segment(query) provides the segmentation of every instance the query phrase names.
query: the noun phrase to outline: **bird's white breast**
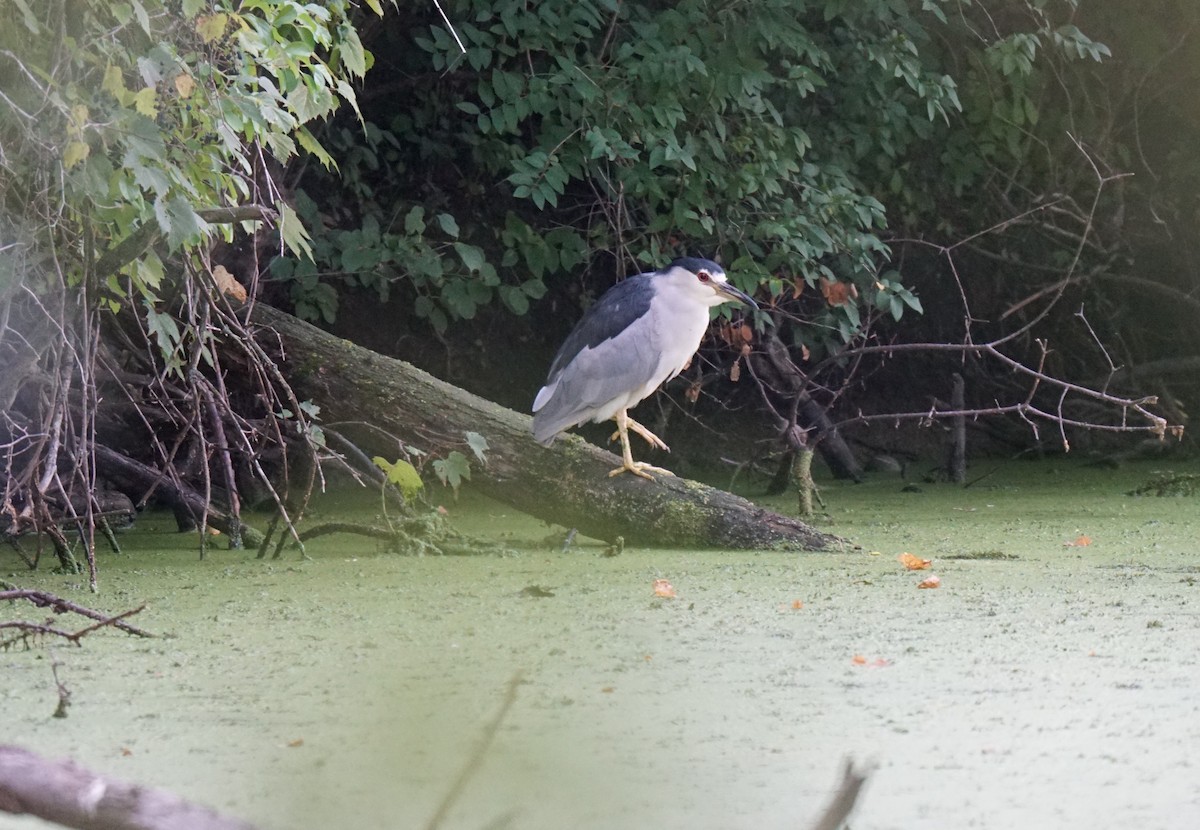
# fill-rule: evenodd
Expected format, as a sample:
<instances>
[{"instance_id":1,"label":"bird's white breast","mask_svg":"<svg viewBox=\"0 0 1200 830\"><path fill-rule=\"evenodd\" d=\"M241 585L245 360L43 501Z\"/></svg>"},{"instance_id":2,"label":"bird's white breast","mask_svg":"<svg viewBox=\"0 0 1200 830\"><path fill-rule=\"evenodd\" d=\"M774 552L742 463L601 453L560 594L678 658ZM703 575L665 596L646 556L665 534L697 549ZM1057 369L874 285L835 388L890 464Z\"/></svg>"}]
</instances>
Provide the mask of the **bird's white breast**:
<instances>
[{"instance_id":1,"label":"bird's white breast","mask_svg":"<svg viewBox=\"0 0 1200 830\"><path fill-rule=\"evenodd\" d=\"M650 353L657 353L658 361L655 369L647 384L635 392L634 402L640 401L651 394L663 383L678 374L686 367L697 350L709 322L708 307L687 306L682 308L677 304L671 304L659 297L651 301L648 315L651 319L648 327L651 333L652 344L648 344Z\"/></svg>"}]
</instances>

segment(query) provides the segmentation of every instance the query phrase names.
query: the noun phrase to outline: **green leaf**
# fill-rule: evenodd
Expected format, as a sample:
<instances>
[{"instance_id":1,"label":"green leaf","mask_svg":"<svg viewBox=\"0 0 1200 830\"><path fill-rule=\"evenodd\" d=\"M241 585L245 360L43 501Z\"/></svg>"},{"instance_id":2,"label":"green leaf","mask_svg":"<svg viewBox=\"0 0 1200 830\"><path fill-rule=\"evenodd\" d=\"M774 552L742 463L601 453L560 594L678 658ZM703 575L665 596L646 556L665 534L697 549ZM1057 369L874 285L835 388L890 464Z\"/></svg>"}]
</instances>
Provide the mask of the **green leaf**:
<instances>
[{"instance_id":1,"label":"green leaf","mask_svg":"<svg viewBox=\"0 0 1200 830\"><path fill-rule=\"evenodd\" d=\"M386 475L387 481L399 489L406 500L413 500L422 490L424 485L417 470L413 465L403 458L390 462L379 456L375 456L372 460Z\"/></svg>"},{"instance_id":2,"label":"green leaf","mask_svg":"<svg viewBox=\"0 0 1200 830\"><path fill-rule=\"evenodd\" d=\"M514 314L523 315L527 313L529 309L529 302L528 297L520 287L508 285L504 285L499 288L501 298Z\"/></svg>"},{"instance_id":3,"label":"green leaf","mask_svg":"<svg viewBox=\"0 0 1200 830\"><path fill-rule=\"evenodd\" d=\"M76 140L68 143L63 154L63 164L66 169L70 169L88 157L90 153L90 146L84 141Z\"/></svg>"},{"instance_id":4,"label":"green leaf","mask_svg":"<svg viewBox=\"0 0 1200 830\"><path fill-rule=\"evenodd\" d=\"M110 63L106 68L101 84L101 89L112 95L116 100L124 105L127 99L129 94L124 82L123 74L120 68Z\"/></svg>"},{"instance_id":5,"label":"green leaf","mask_svg":"<svg viewBox=\"0 0 1200 830\"><path fill-rule=\"evenodd\" d=\"M445 459L433 460L432 465L436 474L443 485L451 487L456 497L462 481L471 479L469 460L460 452L456 450L450 452Z\"/></svg>"},{"instance_id":6,"label":"green leaf","mask_svg":"<svg viewBox=\"0 0 1200 830\"><path fill-rule=\"evenodd\" d=\"M140 27L146 35L154 36L147 11L139 0L128 0L131 4L133 8L135 16L138 21Z\"/></svg>"},{"instance_id":7,"label":"green leaf","mask_svg":"<svg viewBox=\"0 0 1200 830\"><path fill-rule=\"evenodd\" d=\"M315 156L326 169L333 170L337 168L337 164L333 158L305 126L300 126L295 133L296 139L300 146L308 152Z\"/></svg>"},{"instance_id":8,"label":"green leaf","mask_svg":"<svg viewBox=\"0 0 1200 830\"><path fill-rule=\"evenodd\" d=\"M338 28L341 37L340 54L342 63L353 76L360 78L366 74L367 68L367 60L365 51L356 31L349 24Z\"/></svg>"},{"instance_id":9,"label":"green leaf","mask_svg":"<svg viewBox=\"0 0 1200 830\"><path fill-rule=\"evenodd\" d=\"M35 15L26 0L13 0L21 13L24 24L31 34L37 35L41 33L41 28Z\"/></svg>"},{"instance_id":10,"label":"green leaf","mask_svg":"<svg viewBox=\"0 0 1200 830\"><path fill-rule=\"evenodd\" d=\"M135 94L132 99L135 109L141 114L151 119L157 118L158 112L156 104L157 93L155 87L144 87Z\"/></svg>"},{"instance_id":11,"label":"green leaf","mask_svg":"<svg viewBox=\"0 0 1200 830\"><path fill-rule=\"evenodd\" d=\"M302 222L292 207L285 202L281 201L276 204L279 212L279 223L278 227L281 239L286 249L309 260L313 260L313 252L309 235Z\"/></svg>"},{"instance_id":12,"label":"green leaf","mask_svg":"<svg viewBox=\"0 0 1200 830\"><path fill-rule=\"evenodd\" d=\"M147 301L145 305L147 326L151 336L155 340L164 359L170 363L180 345L181 337L180 331L176 322L170 314L159 312Z\"/></svg>"},{"instance_id":13,"label":"green leaf","mask_svg":"<svg viewBox=\"0 0 1200 830\"><path fill-rule=\"evenodd\" d=\"M460 230L456 220L452 215L445 213L440 213L435 217L438 223L444 233L453 238L459 237Z\"/></svg>"},{"instance_id":14,"label":"green leaf","mask_svg":"<svg viewBox=\"0 0 1200 830\"><path fill-rule=\"evenodd\" d=\"M486 464L486 460L485 453L489 448L486 438L477 432L471 431L466 431L465 436L468 444L478 461L482 464Z\"/></svg>"},{"instance_id":15,"label":"green leaf","mask_svg":"<svg viewBox=\"0 0 1200 830\"><path fill-rule=\"evenodd\" d=\"M218 13L197 18L195 28L204 43L211 43L224 35L229 19L228 15L224 13Z\"/></svg>"},{"instance_id":16,"label":"green leaf","mask_svg":"<svg viewBox=\"0 0 1200 830\"><path fill-rule=\"evenodd\" d=\"M425 229L424 212L424 208L418 205L412 208L406 215L404 225L405 233L409 235L418 235L423 233Z\"/></svg>"},{"instance_id":17,"label":"green leaf","mask_svg":"<svg viewBox=\"0 0 1200 830\"><path fill-rule=\"evenodd\" d=\"M465 266L470 272L475 273L481 271L486 261L482 250L475 246L460 242L456 242L452 245Z\"/></svg>"}]
</instances>

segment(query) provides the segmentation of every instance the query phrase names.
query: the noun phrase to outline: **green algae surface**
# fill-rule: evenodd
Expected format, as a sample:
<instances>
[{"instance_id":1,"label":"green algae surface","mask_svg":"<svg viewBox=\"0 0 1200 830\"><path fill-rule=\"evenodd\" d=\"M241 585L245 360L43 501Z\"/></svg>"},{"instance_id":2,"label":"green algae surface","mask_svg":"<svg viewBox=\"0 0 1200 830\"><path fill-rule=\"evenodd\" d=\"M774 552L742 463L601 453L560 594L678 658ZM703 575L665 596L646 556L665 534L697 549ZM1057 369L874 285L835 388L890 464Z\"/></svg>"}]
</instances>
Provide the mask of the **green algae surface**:
<instances>
[{"instance_id":1,"label":"green algae surface","mask_svg":"<svg viewBox=\"0 0 1200 830\"><path fill-rule=\"evenodd\" d=\"M1162 465L1132 465L1117 471L1085 470L1066 462L1008 465L967 490L934 484L906 493L897 479L822 484L830 515L817 524L860 545L844 552L799 554L626 549L616 557L588 539L565 551L543 541L550 529L499 504L464 496L446 505L457 528L494 538L510 553L467 557L402 557L356 537L324 537L276 562L215 548L199 561L194 536L175 534L169 516L144 515L119 556L102 553L100 596L89 595L84 578L23 570L14 553L0 551L0 575L21 587L41 588L112 613L148 602L134 622L163 636L148 641L106 630L87 637L80 648L50 641L0 654L3 742L74 760L105 774L167 789L268 828L424 828L497 711L511 677L521 672L515 702L443 825L452 828L790 828L807 826L831 796L847 756L874 769L851 824L857 830L876 828L1200 827L1200 503L1192 498L1137 498L1127 495ZM338 497L321 504L325 519L347 519L376 502ZM68 718L57 720L52 661L73 696ZM902 551L933 560L929 571L906 571L896 559ZM43 611L15 605L0 611L7 618L39 619ZM45 827L37 819L0 817L4 829ZM668 579L677 597L655 597L654 580ZM931 573L942 580L937 590L916 588Z\"/></svg>"}]
</instances>

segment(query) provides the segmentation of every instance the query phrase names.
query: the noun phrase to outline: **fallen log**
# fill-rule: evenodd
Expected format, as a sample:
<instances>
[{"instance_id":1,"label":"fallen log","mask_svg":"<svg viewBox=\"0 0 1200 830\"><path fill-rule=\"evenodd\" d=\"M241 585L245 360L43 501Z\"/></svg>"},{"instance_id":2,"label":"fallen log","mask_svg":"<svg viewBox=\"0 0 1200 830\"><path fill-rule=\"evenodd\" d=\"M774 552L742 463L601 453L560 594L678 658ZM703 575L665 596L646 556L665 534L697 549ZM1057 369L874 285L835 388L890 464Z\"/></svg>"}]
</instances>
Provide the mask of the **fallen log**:
<instances>
[{"instance_id":1,"label":"fallen log","mask_svg":"<svg viewBox=\"0 0 1200 830\"><path fill-rule=\"evenodd\" d=\"M188 802L169 792L107 778L68 761L51 761L18 746L0 746L0 812L18 815L29 814L63 826L86 830L253 830L254 824L223 816L207 808Z\"/></svg>"},{"instance_id":2,"label":"fallen log","mask_svg":"<svg viewBox=\"0 0 1200 830\"><path fill-rule=\"evenodd\" d=\"M282 350L282 370L299 396L319 404L323 423L367 422L379 428L358 430L354 436L364 451L392 459L397 455L396 439L439 456L457 448L470 456L464 433L478 432L488 440L487 464L471 472L471 486L484 494L537 517L606 541L622 537L626 544L643 546L754 549L823 550L844 545L846 540L819 531L800 521L765 510L742 498L690 480L660 476L654 482L627 475L610 478L607 473L621 463L616 456L572 435L564 436L548 449L533 441L529 418L440 380L407 363L367 350L266 305L254 305L250 321L274 331ZM272 350L270 333L259 338L268 350Z\"/></svg>"}]
</instances>

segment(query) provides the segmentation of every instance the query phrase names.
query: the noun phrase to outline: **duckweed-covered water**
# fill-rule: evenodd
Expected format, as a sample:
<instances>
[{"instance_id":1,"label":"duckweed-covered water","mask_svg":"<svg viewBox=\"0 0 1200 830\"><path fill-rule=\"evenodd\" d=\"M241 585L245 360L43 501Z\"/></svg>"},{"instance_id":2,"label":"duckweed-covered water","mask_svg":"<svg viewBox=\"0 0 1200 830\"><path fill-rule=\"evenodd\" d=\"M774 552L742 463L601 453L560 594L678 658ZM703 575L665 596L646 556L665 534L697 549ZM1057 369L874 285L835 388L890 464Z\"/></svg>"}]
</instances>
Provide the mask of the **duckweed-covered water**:
<instances>
[{"instance_id":1,"label":"duckweed-covered water","mask_svg":"<svg viewBox=\"0 0 1200 830\"><path fill-rule=\"evenodd\" d=\"M76 761L107 774L168 789L270 828L424 828L500 705L511 677L522 672L516 700L444 826L454 828L793 828L806 826L831 796L846 757L875 766L852 824L855 830L942 828L1200 827L1200 498L1132 498L1125 495L1162 464L1102 471L1046 462L1006 467L967 490L937 484L902 493L897 479L823 486L830 516L822 525L862 547L822 555L629 549L612 558L588 540L565 553L540 542L550 529L499 504L465 496L447 507L461 529L503 540L511 556L403 558L356 537L326 537L309 545L310 560L257 561L248 553L215 550L199 562L193 536L179 536L168 516L144 515L121 556L105 555L98 598L79 577L24 571L14 553L0 551L0 572L12 583L45 589L112 612L148 602L136 623L165 636L145 641L110 631L89 636L81 649L54 642L0 654L3 741ZM68 719L51 718L58 699L49 664L56 659L73 700ZM934 560L929 572L906 572L896 560L903 551ZM324 519L364 509L341 498L323 504ZM0 817L0 828L40 828L37 820ZM654 597L659 577L675 586L676 599ZM14 606L0 613L36 619L34 608ZM915 588L931 572L942 579L937 590Z\"/></svg>"}]
</instances>

